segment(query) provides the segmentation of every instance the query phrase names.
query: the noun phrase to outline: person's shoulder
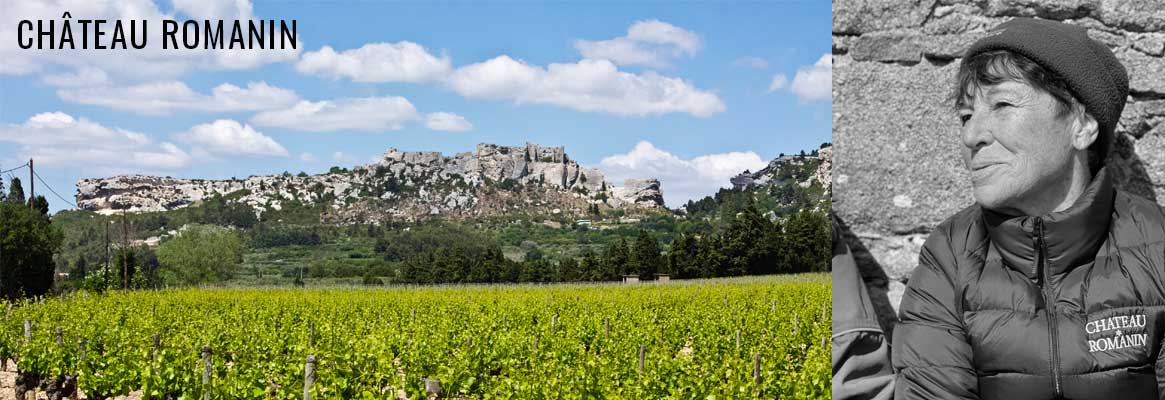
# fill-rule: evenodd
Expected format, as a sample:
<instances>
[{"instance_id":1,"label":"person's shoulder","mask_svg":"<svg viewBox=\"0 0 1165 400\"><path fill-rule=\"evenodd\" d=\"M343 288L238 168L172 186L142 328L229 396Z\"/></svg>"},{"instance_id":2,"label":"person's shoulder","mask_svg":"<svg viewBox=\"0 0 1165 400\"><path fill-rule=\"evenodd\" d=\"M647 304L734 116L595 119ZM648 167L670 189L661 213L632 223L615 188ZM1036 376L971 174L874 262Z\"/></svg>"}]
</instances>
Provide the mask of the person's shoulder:
<instances>
[{"instance_id":1,"label":"person's shoulder","mask_svg":"<svg viewBox=\"0 0 1165 400\"><path fill-rule=\"evenodd\" d=\"M978 247L980 238L985 237L982 224L982 209L977 203L968 206L938 224L928 237L924 246L933 249L937 246L944 246L956 255Z\"/></svg>"},{"instance_id":2,"label":"person's shoulder","mask_svg":"<svg viewBox=\"0 0 1165 400\"><path fill-rule=\"evenodd\" d=\"M1134 238L1136 242L1149 243L1165 241L1165 208L1149 199L1118 189L1116 191L1113 208L1113 220L1111 224L1111 228L1118 238L1123 238L1128 241ZM1123 243L1127 245L1131 243Z\"/></svg>"}]
</instances>

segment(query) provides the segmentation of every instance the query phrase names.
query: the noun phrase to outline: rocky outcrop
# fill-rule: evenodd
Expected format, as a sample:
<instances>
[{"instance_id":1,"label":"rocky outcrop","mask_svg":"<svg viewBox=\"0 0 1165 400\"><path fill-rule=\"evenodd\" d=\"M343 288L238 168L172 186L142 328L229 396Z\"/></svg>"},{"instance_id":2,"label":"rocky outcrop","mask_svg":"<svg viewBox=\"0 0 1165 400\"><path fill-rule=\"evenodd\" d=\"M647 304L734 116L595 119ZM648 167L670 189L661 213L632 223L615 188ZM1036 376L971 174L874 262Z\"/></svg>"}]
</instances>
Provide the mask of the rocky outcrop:
<instances>
[{"instance_id":1,"label":"rocky outcrop","mask_svg":"<svg viewBox=\"0 0 1165 400\"><path fill-rule=\"evenodd\" d=\"M77 203L80 208L101 213L166 211L188 206L218 195L250 205L259 213L269 209L279 209L289 202L330 204L332 222L373 222L399 218L412 220L436 215L483 216L515 211L537 212L542 209L576 210L581 216L592 203L613 208L663 208L662 192L658 180L628 180L623 187L615 187L606 182L601 171L581 166L569 159L562 147L543 147L530 143L520 148L479 143L474 151L447 157L438 152L388 150L374 163L335 173L312 175L253 176L242 180L205 180L133 175L81 180L77 184Z\"/></svg>"},{"instance_id":2,"label":"rocky outcrop","mask_svg":"<svg viewBox=\"0 0 1165 400\"><path fill-rule=\"evenodd\" d=\"M797 184L803 187L807 187L815 182L820 183L828 195L832 187L832 146L823 145L820 149L810 155L782 155L772 160L763 168L755 172L745 171L731 178L730 182L735 190L740 190L755 186L768 184L780 179L782 167L795 166L802 166L813 161L818 163L812 174L808 176L791 176L790 178L798 180Z\"/></svg>"},{"instance_id":3,"label":"rocky outcrop","mask_svg":"<svg viewBox=\"0 0 1165 400\"><path fill-rule=\"evenodd\" d=\"M947 100L962 51L991 27L1017 16L1060 20L1086 27L1090 36L1109 46L1129 71L1131 91L1108 162L1120 188L1157 201L1165 200L1165 58L1165 9L1155 0L1063 0L1041 1L913 0L835 0L833 11L833 136L837 154L833 209L845 220L889 278L890 298L896 307L902 288L916 264L920 246L935 225L972 202L968 176L961 162L957 120Z\"/></svg>"}]
</instances>

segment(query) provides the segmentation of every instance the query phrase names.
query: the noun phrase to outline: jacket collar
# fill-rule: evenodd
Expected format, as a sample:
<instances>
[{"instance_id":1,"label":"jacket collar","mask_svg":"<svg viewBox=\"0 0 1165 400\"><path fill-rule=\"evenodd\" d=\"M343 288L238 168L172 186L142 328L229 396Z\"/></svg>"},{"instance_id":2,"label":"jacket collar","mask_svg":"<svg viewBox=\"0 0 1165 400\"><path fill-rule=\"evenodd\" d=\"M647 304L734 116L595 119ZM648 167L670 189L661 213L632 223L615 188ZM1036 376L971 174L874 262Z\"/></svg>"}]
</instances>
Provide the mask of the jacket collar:
<instances>
[{"instance_id":1,"label":"jacket collar","mask_svg":"<svg viewBox=\"0 0 1165 400\"><path fill-rule=\"evenodd\" d=\"M1039 216L1012 216L982 208L983 218L991 244L997 251L1006 266L1026 274L1030 279L1039 277L1038 262L1041 243L1046 252L1046 264L1049 272L1053 276L1068 272L1074 267L1093 261L1108 232L1115 195L1114 189L1106 168L1102 168L1078 199L1068 209Z\"/></svg>"}]
</instances>

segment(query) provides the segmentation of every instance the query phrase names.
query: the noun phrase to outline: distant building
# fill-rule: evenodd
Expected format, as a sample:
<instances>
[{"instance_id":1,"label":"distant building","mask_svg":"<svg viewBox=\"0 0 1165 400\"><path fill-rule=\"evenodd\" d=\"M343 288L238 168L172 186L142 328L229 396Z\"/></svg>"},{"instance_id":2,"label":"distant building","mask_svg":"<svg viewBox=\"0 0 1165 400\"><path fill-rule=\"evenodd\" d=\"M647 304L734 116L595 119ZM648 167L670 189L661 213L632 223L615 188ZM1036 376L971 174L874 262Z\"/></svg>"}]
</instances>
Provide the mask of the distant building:
<instances>
[{"instance_id":1,"label":"distant building","mask_svg":"<svg viewBox=\"0 0 1165 400\"><path fill-rule=\"evenodd\" d=\"M666 284L670 282L670 275L668 274L657 274L657 282L661 284Z\"/></svg>"},{"instance_id":2,"label":"distant building","mask_svg":"<svg viewBox=\"0 0 1165 400\"><path fill-rule=\"evenodd\" d=\"M590 220L586 219L580 219L575 222L576 225L583 226L589 226L593 223Z\"/></svg>"},{"instance_id":3,"label":"distant building","mask_svg":"<svg viewBox=\"0 0 1165 400\"><path fill-rule=\"evenodd\" d=\"M638 276L636 275L624 275L623 278L623 283L630 284L638 284L640 281Z\"/></svg>"}]
</instances>

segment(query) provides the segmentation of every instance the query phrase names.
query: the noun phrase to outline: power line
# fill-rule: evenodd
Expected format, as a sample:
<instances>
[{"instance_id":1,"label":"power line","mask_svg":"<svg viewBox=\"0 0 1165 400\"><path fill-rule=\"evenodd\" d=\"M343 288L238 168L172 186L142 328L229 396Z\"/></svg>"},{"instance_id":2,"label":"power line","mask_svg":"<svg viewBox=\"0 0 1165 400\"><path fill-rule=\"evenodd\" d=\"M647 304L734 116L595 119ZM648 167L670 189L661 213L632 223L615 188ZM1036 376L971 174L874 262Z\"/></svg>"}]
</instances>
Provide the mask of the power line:
<instances>
[{"instance_id":1,"label":"power line","mask_svg":"<svg viewBox=\"0 0 1165 400\"><path fill-rule=\"evenodd\" d=\"M28 163L26 163L8 170L0 171L0 174L5 174L10 172L15 171L28 166Z\"/></svg>"},{"instance_id":2,"label":"power line","mask_svg":"<svg viewBox=\"0 0 1165 400\"><path fill-rule=\"evenodd\" d=\"M75 209L79 207L71 201L67 200L62 196L57 193L49 184L34 171L33 173L36 178L55 195L59 199L63 200L67 204L72 205Z\"/></svg>"}]
</instances>

